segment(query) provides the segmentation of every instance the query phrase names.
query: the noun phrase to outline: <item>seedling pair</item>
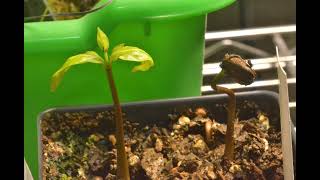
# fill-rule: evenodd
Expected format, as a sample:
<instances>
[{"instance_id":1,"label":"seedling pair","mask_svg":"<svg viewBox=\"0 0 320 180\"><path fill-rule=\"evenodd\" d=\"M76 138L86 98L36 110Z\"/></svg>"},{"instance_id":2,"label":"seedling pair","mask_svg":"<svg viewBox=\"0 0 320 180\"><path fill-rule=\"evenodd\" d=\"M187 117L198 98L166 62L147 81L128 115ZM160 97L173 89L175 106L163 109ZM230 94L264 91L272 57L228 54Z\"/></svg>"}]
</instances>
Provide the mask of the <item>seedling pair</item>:
<instances>
[{"instance_id":1,"label":"seedling pair","mask_svg":"<svg viewBox=\"0 0 320 180\"><path fill-rule=\"evenodd\" d=\"M133 72L149 70L154 64L152 57L143 50L136 47L126 46L123 44L118 45L113 48L110 55L108 54L109 46L109 41L105 33L98 28L97 35L97 42L104 55L103 59L96 52L92 51L70 57L64 64L52 77L51 90L55 91L64 75L72 66L80 64L89 63L101 64L104 68L112 95L116 118L116 136L117 158L117 175L118 179L129 180L130 178L128 165L124 142L124 133L122 111L117 91L112 72L112 63L119 60L131 61L140 63L140 65L136 66L132 69ZM222 71L216 76L210 86L219 93L225 93L229 96L228 107L228 116L226 138L226 146L224 155L227 159L232 160L234 159L234 126L236 102L235 96L233 91L227 88L216 85L226 75L231 76L238 84L248 85L252 83L256 76L256 73L251 68L252 66L250 61L244 60L238 55L230 55L226 54L221 64ZM210 124L206 124L206 135L209 139L212 133Z\"/></svg>"}]
</instances>

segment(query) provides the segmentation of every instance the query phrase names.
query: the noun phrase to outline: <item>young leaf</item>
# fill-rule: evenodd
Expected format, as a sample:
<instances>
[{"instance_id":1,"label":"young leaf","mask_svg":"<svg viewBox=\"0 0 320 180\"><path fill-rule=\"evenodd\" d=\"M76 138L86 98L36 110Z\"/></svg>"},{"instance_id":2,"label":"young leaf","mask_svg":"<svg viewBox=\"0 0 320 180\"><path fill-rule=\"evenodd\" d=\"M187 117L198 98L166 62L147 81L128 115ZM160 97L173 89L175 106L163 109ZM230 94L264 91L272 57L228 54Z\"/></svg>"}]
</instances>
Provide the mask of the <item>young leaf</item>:
<instances>
[{"instance_id":1,"label":"young leaf","mask_svg":"<svg viewBox=\"0 0 320 180\"><path fill-rule=\"evenodd\" d=\"M111 62L115 61L119 59L127 61L131 61L140 62L141 64L137 66L135 66L132 70L132 72L141 71L145 71L150 70L148 69L154 65L154 63L152 57L147 53L143 50L136 47L128 46L123 45L125 44L118 44L112 51L112 55L111 53L110 60Z\"/></svg>"},{"instance_id":2,"label":"young leaf","mask_svg":"<svg viewBox=\"0 0 320 180\"><path fill-rule=\"evenodd\" d=\"M109 42L108 38L104 32L98 27L97 30L97 43L100 48L101 49L105 52L107 52L109 47Z\"/></svg>"},{"instance_id":3,"label":"young leaf","mask_svg":"<svg viewBox=\"0 0 320 180\"><path fill-rule=\"evenodd\" d=\"M70 67L78 64L89 63L103 64L103 59L96 53L92 51L88 51L88 52L81 54L73 56L67 59L67 60L61 68L53 74L51 82L51 91L55 91L57 87L62 79L64 75Z\"/></svg>"}]
</instances>

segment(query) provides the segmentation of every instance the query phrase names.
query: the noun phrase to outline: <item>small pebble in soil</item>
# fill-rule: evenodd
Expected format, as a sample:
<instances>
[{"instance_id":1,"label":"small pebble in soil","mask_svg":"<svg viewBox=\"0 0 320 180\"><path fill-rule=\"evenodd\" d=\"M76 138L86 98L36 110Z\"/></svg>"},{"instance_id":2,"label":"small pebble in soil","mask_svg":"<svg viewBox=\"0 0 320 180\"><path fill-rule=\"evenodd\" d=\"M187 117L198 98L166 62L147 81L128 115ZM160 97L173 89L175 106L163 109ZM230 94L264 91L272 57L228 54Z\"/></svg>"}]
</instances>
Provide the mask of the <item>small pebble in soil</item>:
<instances>
[{"instance_id":1,"label":"small pebble in soil","mask_svg":"<svg viewBox=\"0 0 320 180\"><path fill-rule=\"evenodd\" d=\"M190 123L190 119L189 118L185 116L181 116L178 120L178 124L182 126L188 125Z\"/></svg>"},{"instance_id":2,"label":"small pebble in soil","mask_svg":"<svg viewBox=\"0 0 320 180\"><path fill-rule=\"evenodd\" d=\"M130 157L129 155L128 163L129 161L129 165L134 167L139 165L140 161L140 158L136 155L131 155Z\"/></svg>"},{"instance_id":3,"label":"small pebble in soil","mask_svg":"<svg viewBox=\"0 0 320 180\"><path fill-rule=\"evenodd\" d=\"M269 118L266 116L260 113L258 116L258 118L259 122L264 129L267 130L270 128L269 122Z\"/></svg>"},{"instance_id":4,"label":"small pebble in soil","mask_svg":"<svg viewBox=\"0 0 320 180\"><path fill-rule=\"evenodd\" d=\"M155 144L155 149L157 152L161 152L163 147L163 143L161 139L157 138Z\"/></svg>"},{"instance_id":5,"label":"small pebble in soil","mask_svg":"<svg viewBox=\"0 0 320 180\"><path fill-rule=\"evenodd\" d=\"M208 147L204 140L203 140L201 136L197 136L193 139L194 143L193 148L194 149L194 153L199 154L203 154L208 151Z\"/></svg>"},{"instance_id":6,"label":"small pebble in soil","mask_svg":"<svg viewBox=\"0 0 320 180\"><path fill-rule=\"evenodd\" d=\"M181 125L179 124L174 124L173 127L174 130L177 130L181 129Z\"/></svg>"},{"instance_id":7,"label":"small pebble in soil","mask_svg":"<svg viewBox=\"0 0 320 180\"><path fill-rule=\"evenodd\" d=\"M143 129L144 131L148 131L149 130L149 126L145 126Z\"/></svg>"},{"instance_id":8,"label":"small pebble in soil","mask_svg":"<svg viewBox=\"0 0 320 180\"><path fill-rule=\"evenodd\" d=\"M203 108L197 108L195 111L196 116L202 117L206 117L207 113L205 109Z\"/></svg>"},{"instance_id":9,"label":"small pebble in soil","mask_svg":"<svg viewBox=\"0 0 320 180\"><path fill-rule=\"evenodd\" d=\"M217 175L211 170L209 170L208 172L207 170L207 175L210 180L213 180L217 179Z\"/></svg>"},{"instance_id":10,"label":"small pebble in soil","mask_svg":"<svg viewBox=\"0 0 320 180\"><path fill-rule=\"evenodd\" d=\"M108 140L110 141L113 146L115 146L116 142L116 138L115 135L112 134L108 136Z\"/></svg>"},{"instance_id":11,"label":"small pebble in soil","mask_svg":"<svg viewBox=\"0 0 320 180\"><path fill-rule=\"evenodd\" d=\"M229 168L229 172L233 173L234 174L241 171L241 169L240 165L234 164Z\"/></svg>"}]
</instances>

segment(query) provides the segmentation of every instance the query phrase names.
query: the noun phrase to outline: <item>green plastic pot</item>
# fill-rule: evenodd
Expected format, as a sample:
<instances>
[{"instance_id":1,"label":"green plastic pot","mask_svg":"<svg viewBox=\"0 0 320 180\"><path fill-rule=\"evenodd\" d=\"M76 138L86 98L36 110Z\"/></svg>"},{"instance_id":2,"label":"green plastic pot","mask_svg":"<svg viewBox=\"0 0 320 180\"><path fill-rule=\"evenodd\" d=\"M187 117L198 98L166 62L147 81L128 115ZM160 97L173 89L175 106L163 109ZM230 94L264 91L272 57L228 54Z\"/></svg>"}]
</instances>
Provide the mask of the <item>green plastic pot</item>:
<instances>
[{"instance_id":1,"label":"green plastic pot","mask_svg":"<svg viewBox=\"0 0 320 180\"><path fill-rule=\"evenodd\" d=\"M183 97L199 96L201 92L203 56L205 43L204 38L206 23L206 14L220 9L234 2L235 0L142 0L113 0L109 5L102 9L75 20L27 23L24 24L24 83L24 107L24 137L25 157L35 178L38 173L37 140L37 115L44 110L51 107L77 105L103 104L112 102L104 73L100 66L94 64L76 67L66 75L56 93L51 93L49 89L51 76L65 61L70 56L89 50L98 50L96 43L96 31L98 26L109 36L111 47L120 43L124 43L144 49L153 57L155 65L149 72L132 73L131 68L135 65L118 62L113 64L114 75L121 102ZM97 6L104 4L109 0L102 0Z\"/></svg>"}]
</instances>

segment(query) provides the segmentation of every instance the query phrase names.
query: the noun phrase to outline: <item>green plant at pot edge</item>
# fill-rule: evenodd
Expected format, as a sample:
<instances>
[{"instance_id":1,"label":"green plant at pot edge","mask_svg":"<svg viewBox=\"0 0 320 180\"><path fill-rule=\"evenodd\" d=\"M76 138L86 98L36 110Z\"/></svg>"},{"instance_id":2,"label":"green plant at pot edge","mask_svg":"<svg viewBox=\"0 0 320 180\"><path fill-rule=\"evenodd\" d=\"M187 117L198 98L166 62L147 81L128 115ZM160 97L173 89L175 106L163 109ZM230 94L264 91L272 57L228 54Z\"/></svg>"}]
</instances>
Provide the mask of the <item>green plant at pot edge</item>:
<instances>
[{"instance_id":1,"label":"green plant at pot edge","mask_svg":"<svg viewBox=\"0 0 320 180\"><path fill-rule=\"evenodd\" d=\"M119 60L131 61L141 63L132 69L132 72L142 71L146 71L150 69L154 64L152 57L147 53L143 50L136 47L128 46L123 45L125 44L119 44L113 48L110 56L108 55L109 43L108 37L98 26L97 31L97 43L100 48L103 52L105 58L103 58L93 51L88 51L84 53L73 56L67 59L63 66L53 74L51 84L51 91L55 91L62 79L64 75L72 66L80 64L89 63L99 64L103 65L108 81L110 90L112 94L116 120L116 135L117 143L116 141L117 153L117 168L118 166L117 175L118 179L125 180L129 180L130 178L128 164L125 150L124 139L124 131L123 124L122 111L119 100L117 91L112 72L112 63Z\"/></svg>"},{"instance_id":2,"label":"green plant at pot edge","mask_svg":"<svg viewBox=\"0 0 320 180\"><path fill-rule=\"evenodd\" d=\"M231 54L232 55L226 54L220 66L222 69L219 74L215 76L210 86L219 93L224 93L229 96L228 103L227 112L228 110L227 129L225 143L226 144L224 152L224 155L227 159L232 160L234 159L234 123L236 118L235 114L236 108L236 100L234 92L230 89L216 85L221 81L222 77L223 78L227 75L231 77L235 81L240 84L244 85L248 85L252 83L256 77L256 74L252 67L251 61L242 59L240 56ZM212 132L210 128L209 129L206 123L206 135L208 141ZM208 124L211 127L209 122Z\"/></svg>"}]
</instances>

